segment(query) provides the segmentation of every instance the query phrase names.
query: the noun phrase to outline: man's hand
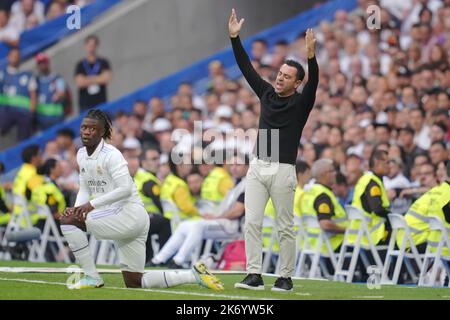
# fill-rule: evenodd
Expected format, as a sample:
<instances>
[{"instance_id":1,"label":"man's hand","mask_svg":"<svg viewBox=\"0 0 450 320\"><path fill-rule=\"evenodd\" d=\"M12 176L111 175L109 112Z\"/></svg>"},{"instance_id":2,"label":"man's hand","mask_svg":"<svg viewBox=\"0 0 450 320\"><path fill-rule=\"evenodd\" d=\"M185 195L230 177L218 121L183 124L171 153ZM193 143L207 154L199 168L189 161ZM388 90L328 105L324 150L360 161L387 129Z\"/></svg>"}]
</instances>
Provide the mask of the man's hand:
<instances>
[{"instance_id":1,"label":"man's hand","mask_svg":"<svg viewBox=\"0 0 450 320\"><path fill-rule=\"evenodd\" d=\"M245 20L243 18L238 22L235 10L233 7L229 21L229 35L231 38L235 38L238 36L239 36L240 31Z\"/></svg>"},{"instance_id":2,"label":"man's hand","mask_svg":"<svg viewBox=\"0 0 450 320\"><path fill-rule=\"evenodd\" d=\"M95 209L94 208L91 204L90 202L86 203L86 204L73 208L73 213L78 221L85 221L86 219L87 214L91 211Z\"/></svg>"},{"instance_id":3,"label":"man's hand","mask_svg":"<svg viewBox=\"0 0 450 320\"><path fill-rule=\"evenodd\" d=\"M315 44L316 40L312 29L307 29L306 34L305 41L306 39L306 46L308 59L310 59L314 57L315 53Z\"/></svg>"},{"instance_id":4,"label":"man's hand","mask_svg":"<svg viewBox=\"0 0 450 320\"><path fill-rule=\"evenodd\" d=\"M72 207L67 207L64 211L63 216L68 216L73 215L74 211L74 208Z\"/></svg>"}]
</instances>

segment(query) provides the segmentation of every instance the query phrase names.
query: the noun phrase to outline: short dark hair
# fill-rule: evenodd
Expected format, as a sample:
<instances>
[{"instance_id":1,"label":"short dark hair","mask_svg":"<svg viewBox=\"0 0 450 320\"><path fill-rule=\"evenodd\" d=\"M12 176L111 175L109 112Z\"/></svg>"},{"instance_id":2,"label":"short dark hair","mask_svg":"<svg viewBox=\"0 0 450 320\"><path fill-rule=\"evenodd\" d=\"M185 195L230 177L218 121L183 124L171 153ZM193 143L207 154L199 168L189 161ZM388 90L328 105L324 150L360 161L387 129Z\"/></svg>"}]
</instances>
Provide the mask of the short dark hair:
<instances>
[{"instance_id":1,"label":"short dark hair","mask_svg":"<svg viewBox=\"0 0 450 320\"><path fill-rule=\"evenodd\" d=\"M305 76L305 72L304 69L300 63L294 60L289 59L284 62L284 63L289 66L293 67L297 69L297 74L296 79L301 81L303 80Z\"/></svg>"},{"instance_id":2,"label":"short dark hair","mask_svg":"<svg viewBox=\"0 0 450 320\"><path fill-rule=\"evenodd\" d=\"M340 185L345 184L343 185L347 185L347 179L339 170L336 175L336 184Z\"/></svg>"},{"instance_id":3,"label":"short dark hair","mask_svg":"<svg viewBox=\"0 0 450 320\"><path fill-rule=\"evenodd\" d=\"M441 141L437 141L433 142L430 146L430 147L434 145L440 145L444 150L446 149L446 145L445 142Z\"/></svg>"},{"instance_id":4,"label":"short dark hair","mask_svg":"<svg viewBox=\"0 0 450 320\"><path fill-rule=\"evenodd\" d=\"M445 122L440 121L435 123L434 124L434 125L440 128L443 132L447 133L448 127L447 129L447 124L443 123Z\"/></svg>"},{"instance_id":5,"label":"short dark hair","mask_svg":"<svg viewBox=\"0 0 450 320\"><path fill-rule=\"evenodd\" d=\"M381 160L383 157L389 155L387 154L389 153L384 150L376 149L372 154L369 160L369 167L372 168L373 168L374 164L375 164L375 160Z\"/></svg>"},{"instance_id":6,"label":"short dark hair","mask_svg":"<svg viewBox=\"0 0 450 320\"><path fill-rule=\"evenodd\" d=\"M19 47L14 45L10 45L9 48L8 54L9 54L13 51L18 51L20 54L20 49Z\"/></svg>"},{"instance_id":7,"label":"short dark hair","mask_svg":"<svg viewBox=\"0 0 450 320\"><path fill-rule=\"evenodd\" d=\"M49 176L52 169L54 169L57 163L57 160L53 158L50 158L45 161L45 162L38 170L38 174L42 175Z\"/></svg>"},{"instance_id":8,"label":"short dark hair","mask_svg":"<svg viewBox=\"0 0 450 320\"><path fill-rule=\"evenodd\" d=\"M57 136L61 136L71 138L73 140L75 138L75 134L72 129L67 128L63 128L57 131Z\"/></svg>"},{"instance_id":9,"label":"short dark hair","mask_svg":"<svg viewBox=\"0 0 450 320\"><path fill-rule=\"evenodd\" d=\"M31 163L33 157L37 156L39 153L40 149L38 145L34 144L33 144L24 148L21 155L22 157L22 161L25 163Z\"/></svg>"},{"instance_id":10,"label":"short dark hair","mask_svg":"<svg viewBox=\"0 0 450 320\"><path fill-rule=\"evenodd\" d=\"M85 44L91 40L94 40L98 46L100 42L100 41L97 35L90 35L86 37L84 42Z\"/></svg>"},{"instance_id":11,"label":"short dark hair","mask_svg":"<svg viewBox=\"0 0 450 320\"><path fill-rule=\"evenodd\" d=\"M267 45L267 41L261 38L257 38L259 39L256 39L252 42L255 43L260 43L267 47L268 43Z\"/></svg>"},{"instance_id":12,"label":"short dark hair","mask_svg":"<svg viewBox=\"0 0 450 320\"><path fill-rule=\"evenodd\" d=\"M305 161L301 160L297 160L295 166L297 176L298 174L302 174L309 170L310 170L310 166Z\"/></svg>"}]
</instances>

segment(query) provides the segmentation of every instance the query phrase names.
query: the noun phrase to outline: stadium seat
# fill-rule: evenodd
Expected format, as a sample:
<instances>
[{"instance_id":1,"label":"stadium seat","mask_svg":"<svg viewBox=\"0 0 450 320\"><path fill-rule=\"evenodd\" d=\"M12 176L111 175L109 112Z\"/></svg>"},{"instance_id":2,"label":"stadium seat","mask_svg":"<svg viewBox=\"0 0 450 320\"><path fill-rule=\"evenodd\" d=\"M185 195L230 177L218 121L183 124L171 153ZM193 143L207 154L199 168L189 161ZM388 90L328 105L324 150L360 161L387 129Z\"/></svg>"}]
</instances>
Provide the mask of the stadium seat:
<instances>
[{"instance_id":1,"label":"stadium seat","mask_svg":"<svg viewBox=\"0 0 450 320\"><path fill-rule=\"evenodd\" d=\"M360 226L355 243L351 244L349 243L348 238L350 234L350 230L348 227L346 230L340 252L333 280L344 281L351 283L353 279L357 262L360 256L366 269L370 266L370 262L365 250L370 250L375 261L376 267L381 271L383 267L383 264L377 251L377 248L371 239L365 215L359 208L352 206L346 206L346 210L349 221L356 220L360 221ZM362 236L368 237L369 247L366 248L361 245ZM344 271L344 263L346 257L351 257L349 268ZM347 252L347 248L353 248L352 252Z\"/></svg>"},{"instance_id":2,"label":"stadium seat","mask_svg":"<svg viewBox=\"0 0 450 320\"><path fill-rule=\"evenodd\" d=\"M263 226L263 231L267 226L267 228L271 230L270 234L266 234L263 232L262 237L269 237L270 239L269 244L267 247L263 247L264 259L263 257L262 272L266 274L269 270L272 258L273 255L274 257L273 247L274 243L278 240L276 222L273 218L267 215L264 215Z\"/></svg>"},{"instance_id":3,"label":"stadium seat","mask_svg":"<svg viewBox=\"0 0 450 320\"><path fill-rule=\"evenodd\" d=\"M427 248L425 253L418 284L420 286L434 286L438 280L437 281L438 272L441 266L443 266L447 274L447 277L450 277L450 273L449 266L450 259L442 256L442 251L445 245L450 251L450 242L448 232L444 224L439 218L435 217L429 217L428 222L430 226L430 230L435 231L440 231L441 236L437 244L436 251L434 252L431 251L432 245L428 242ZM431 271L429 268L432 262ZM449 285L450 288L450 282Z\"/></svg>"},{"instance_id":4,"label":"stadium seat","mask_svg":"<svg viewBox=\"0 0 450 320\"><path fill-rule=\"evenodd\" d=\"M397 284L401 269L402 264L404 261L408 272L415 283L418 281L418 275L414 268L411 264L411 260L414 260L420 271L423 261L411 237L411 231L405 219L402 215L393 213L388 215L392 228L392 232L383 268L381 279L381 284ZM404 235L403 240L399 248L395 249L397 235L400 230L404 231ZM396 256L396 260L392 279L389 278L389 274L391 263L391 259ZM408 242L412 252L408 253L406 251L406 245Z\"/></svg>"},{"instance_id":5,"label":"stadium seat","mask_svg":"<svg viewBox=\"0 0 450 320\"><path fill-rule=\"evenodd\" d=\"M47 249L50 249L55 257L61 254L64 262L69 263L71 262L69 257L65 249L63 242L63 238L60 234L57 226L55 222L54 218L49 209L48 206L43 206L41 205L37 208L39 213L46 216L45 224L43 230L40 240L39 244L38 253L38 261L46 261L45 256ZM59 252L55 251L53 246L49 246L49 243L55 243Z\"/></svg>"},{"instance_id":6,"label":"stadium seat","mask_svg":"<svg viewBox=\"0 0 450 320\"><path fill-rule=\"evenodd\" d=\"M14 193L13 198L13 206L20 208L20 211L12 214L9 222L5 229L4 236L1 243L1 246L6 249L5 252L0 252L0 260L7 260L11 259L11 256L7 249L9 247L14 243L8 241L8 234L23 230L32 229L34 228L31 222L29 208L28 204L26 200L23 196ZM27 242L27 246L29 251L28 258L29 261L39 261L38 257L39 243L38 239L33 239Z\"/></svg>"},{"instance_id":7,"label":"stadium seat","mask_svg":"<svg viewBox=\"0 0 450 320\"><path fill-rule=\"evenodd\" d=\"M317 237L317 242L314 248L311 247L307 239L305 239L303 248L302 248L298 264L296 270L296 275L304 274L306 270L306 257L310 257L311 263L307 277L312 279L323 276L327 278L332 278L325 264L321 258L324 257L330 258L333 268L336 270L337 263L335 254L332 248L328 237L324 231L320 227L317 217L310 214L304 214L302 218L306 227L306 238L311 237ZM308 233L307 229L316 229L320 230L319 234L314 234ZM325 245L327 253L325 254L321 252L322 246Z\"/></svg>"}]
</instances>

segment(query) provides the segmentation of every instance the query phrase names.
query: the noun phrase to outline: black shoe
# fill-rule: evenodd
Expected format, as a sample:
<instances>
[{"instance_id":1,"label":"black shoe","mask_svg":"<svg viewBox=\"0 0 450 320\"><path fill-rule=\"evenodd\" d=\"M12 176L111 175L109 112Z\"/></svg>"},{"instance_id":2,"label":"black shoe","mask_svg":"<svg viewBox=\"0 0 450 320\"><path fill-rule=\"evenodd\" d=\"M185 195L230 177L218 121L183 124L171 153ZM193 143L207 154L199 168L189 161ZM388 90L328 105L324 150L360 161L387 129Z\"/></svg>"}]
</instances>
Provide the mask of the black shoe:
<instances>
[{"instance_id":1,"label":"black shoe","mask_svg":"<svg viewBox=\"0 0 450 320\"><path fill-rule=\"evenodd\" d=\"M235 288L245 289L252 290L264 290L264 283L261 275L259 274L248 274L244 279L244 280L238 283L235 283Z\"/></svg>"},{"instance_id":2,"label":"black shoe","mask_svg":"<svg viewBox=\"0 0 450 320\"><path fill-rule=\"evenodd\" d=\"M290 277L288 278L279 277L275 282L275 283L271 290L274 291L282 292L286 292L293 291L293 283L291 278Z\"/></svg>"}]
</instances>

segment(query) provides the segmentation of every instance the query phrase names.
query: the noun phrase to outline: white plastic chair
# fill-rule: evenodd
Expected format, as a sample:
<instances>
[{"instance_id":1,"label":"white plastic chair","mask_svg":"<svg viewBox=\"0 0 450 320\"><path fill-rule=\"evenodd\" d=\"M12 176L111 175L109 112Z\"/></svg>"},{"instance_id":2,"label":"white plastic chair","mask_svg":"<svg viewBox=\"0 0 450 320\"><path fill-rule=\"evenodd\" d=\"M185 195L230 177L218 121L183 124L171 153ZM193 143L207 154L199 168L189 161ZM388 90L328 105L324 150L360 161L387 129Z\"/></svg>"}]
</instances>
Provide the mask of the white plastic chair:
<instances>
[{"instance_id":1,"label":"white plastic chair","mask_svg":"<svg viewBox=\"0 0 450 320\"><path fill-rule=\"evenodd\" d=\"M375 261L376 267L382 270L383 264L377 251L377 248L374 244L371 238L367 222L370 218L366 217L363 211L356 207L352 206L345 206L350 226L351 221L355 220L360 222L360 227L357 233L357 238L355 242L351 244L349 243L348 238L353 232L348 227L346 230L337 263L334 276L334 280L344 281L351 283L353 279L358 258L360 256L366 269L370 266L369 260L364 250L360 250L363 249L370 250ZM363 236L367 237L369 244L369 248L364 248L361 244ZM351 258L348 270L344 270L344 262L347 257ZM347 248L351 247L354 249L351 253L347 253Z\"/></svg>"},{"instance_id":2,"label":"white plastic chair","mask_svg":"<svg viewBox=\"0 0 450 320\"><path fill-rule=\"evenodd\" d=\"M423 261L411 237L411 231L404 217L399 214L392 213L388 215L392 229L392 232L383 268L381 279L381 284L397 284L401 269L402 264L404 261L408 271L414 281L418 281L418 275L411 264L409 259L413 259L417 265L419 269L421 269ZM399 248L395 249L397 235L400 230L404 231L404 235L403 240ZM396 257L396 260L392 279L389 279L389 273L392 257ZM406 253L406 248L407 242L411 249L411 253Z\"/></svg>"},{"instance_id":3,"label":"white plastic chair","mask_svg":"<svg viewBox=\"0 0 450 320\"><path fill-rule=\"evenodd\" d=\"M325 232L321 229L317 217L306 213L302 218L306 226L306 233L304 243L296 269L296 275L300 276L306 269L306 257L309 257L311 261L310 270L309 268L308 278L321 278L321 274L327 278L331 278L331 277L326 266L320 258L325 257L330 258L333 268L336 269L337 264L336 257L328 237ZM317 238L317 240L315 248L311 248L308 242L308 237L312 237ZM319 234L314 234L308 233L307 229L320 229ZM324 243L328 254L323 254L321 250Z\"/></svg>"},{"instance_id":4,"label":"white plastic chair","mask_svg":"<svg viewBox=\"0 0 450 320\"><path fill-rule=\"evenodd\" d=\"M428 243L424 257L424 259L421 270L418 285L421 286L431 286L435 285L438 272L440 268L441 264L443 264L448 277L450 277L450 272L448 264L450 258L446 257L442 257L442 251L445 245L450 250L449 230L447 230L443 222L439 218L435 217L429 217L428 221L431 231L440 231L441 236L437 244L430 241ZM433 263L431 270L428 273L428 268L431 263ZM436 246L436 251L432 253L431 248ZM448 260L444 263L440 260ZM449 282L449 288L450 286L450 280Z\"/></svg>"},{"instance_id":5,"label":"white plastic chair","mask_svg":"<svg viewBox=\"0 0 450 320\"><path fill-rule=\"evenodd\" d=\"M264 215L263 224L263 228L267 227L271 229L271 230L270 234L264 234L264 231L262 236L269 236L270 238L269 244L265 249L263 246L263 253L265 254L264 257L262 267L262 272L266 274L269 269L270 265L273 254L273 246L276 240L277 242L278 240L276 222L273 218L267 215ZM278 259L277 261L276 265L277 263L278 265Z\"/></svg>"},{"instance_id":6,"label":"white plastic chair","mask_svg":"<svg viewBox=\"0 0 450 320\"><path fill-rule=\"evenodd\" d=\"M8 233L33 228L33 226L31 222L29 209L27 200L21 195L13 194L13 207L17 206L21 208L20 213L12 213L11 218L5 230L1 245L4 249L15 243L8 242L7 237ZM29 249L29 253L28 258L29 261L40 261L38 257L39 244L39 240L30 240L27 245ZM10 260L11 258L10 253L6 251L4 252L0 252L0 259L5 260Z\"/></svg>"},{"instance_id":7,"label":"white plastic chair","mask_svg":"<svg viewBox=\"0 0 450 320\"><path fill-rule=\"evenodd\" d=\"M59 232L59 231L53 216L49 209L47 205L38 205L38 213L46 216L46 221L42 233L39 244L38 253L38 261L45 261L45 253L48 248L54 249L52 247L48 247L49 242L55 243L57 247L59 252L53 252L54 256L58 256L58 253L63 255L63 262L70 263L70 259L66 251L63 243L63 239Z\"/></svg>"}]
</instances>

